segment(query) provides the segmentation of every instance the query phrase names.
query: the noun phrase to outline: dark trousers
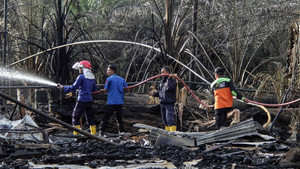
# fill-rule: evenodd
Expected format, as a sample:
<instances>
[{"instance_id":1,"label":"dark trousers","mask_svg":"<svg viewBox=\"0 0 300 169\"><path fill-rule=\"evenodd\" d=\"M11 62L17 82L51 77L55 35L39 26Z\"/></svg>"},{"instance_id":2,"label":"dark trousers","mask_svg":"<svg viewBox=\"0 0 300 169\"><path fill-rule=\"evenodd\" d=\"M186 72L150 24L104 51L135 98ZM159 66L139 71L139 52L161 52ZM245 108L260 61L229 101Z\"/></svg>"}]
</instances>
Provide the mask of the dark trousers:
<instances>
[{"instance_id":1,"label":"dark trousers","mask_svg":"<svg viewBox=\"0 0 300 169\"><path fill-rule=\"evenodd\" d=\"M75 125L80 125L80 119L83 114L84 112L86 117L86 118L88 126L89 125L95 125L94 116L94 111L92 107L92 102L81 102L77 101L75 106L73 110L72 119L72 124Z\"/></svg>"},{"instance_id":2,"label":"dark trousers","mask_svg":"<svg viewBox=\"0 0 300 169\"><path fill-rule=\"evenodd\" d=\"M117 119L118 127L119 132L124 132L124 128L122 118L123 109L123 105L107 105L107 108L104 115L102 119L102 121L100 125L100 130L101 132L105 132L106 130L108 121L110 118L114 113L115 111Z\"/></svg>"},{"instance_id":3,"label":"dark trousers","mask_svg":"<svg viewBox=\"0 0 300 169\"><path fill-rule=\"evenodd\" d=\"M160 104L162 119L165 126L174 126L176 125L175 120L175 115L174 104L161 104L163 103Z\"/></svg>"},{"instance_id":4,"label":"dark trousers","mask_svg":"<svg viewBox=\"0 0 300 169\"><path fill-rule=\"evenodd\" d=\"M227 114L229 112L232 110L232 107L228 108L215 109L216 120L216 124L218 128L219 130L220 128L220 127L224 126L224 127L226 126Z\"/></svg>"}]
</instances>

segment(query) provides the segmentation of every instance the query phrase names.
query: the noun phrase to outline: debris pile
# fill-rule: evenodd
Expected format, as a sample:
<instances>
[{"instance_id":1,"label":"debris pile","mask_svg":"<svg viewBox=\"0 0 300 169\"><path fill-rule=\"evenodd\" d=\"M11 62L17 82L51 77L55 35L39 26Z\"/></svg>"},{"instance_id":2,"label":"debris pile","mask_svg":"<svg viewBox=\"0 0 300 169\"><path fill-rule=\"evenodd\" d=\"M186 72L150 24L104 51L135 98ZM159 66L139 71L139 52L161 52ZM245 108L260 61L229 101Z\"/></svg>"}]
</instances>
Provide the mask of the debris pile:
<instances>
[{"instance_id":1,"label":"debris pile","mask_svg":"<svg viewBox=\"0 0 300 169\"><path fill-rule=\"evenodd\" d=\"M79 168L98 168L106 166L117 168L190 168L271 168L281 168L285 167L294 168L300 167L299 160L300 154L299 145L296 141L292 142L279 140L276 136L264 129L254 118L241 114L241 122L220 130L206 130L202 127L200 131L170 132L160 129L161 122L159 113L152 113L157 111L155 106L135 105L125 105L124 117L127 133L118 134L114 132L106 134L104 139L109 142L104 142L82 135L76 136L72 135L72 131L56 123L28 123L36 121L41 117L37 116L33 120L27 114L23 119L9 122L0 126L1 135L0 140L0 168L58 168L62 167ZM19 132L18 139L12 138L6 133L13 133L17 130L22 130L21 134L31 138L27 139L21 137ZM44 135L41 139L34 139L32 134L35 129ZM16 129L10 124L17 123L26 128L20 128ZM96 103L96 106L101 107L103 104ZM83 127L86 133L89 127ZM182 128L187 129L187 125ZM64 111L73 111L69 110L64 109ZM183 118L185 121L188 117ZM27 128L30 126L34 128Z\"/></svg>"},{"instance_id":2,"label":"debris pile","mask_svg":"<svg viewBox=\"0 0 300 169\"><path fill-rule=\"evenodd\" d=\"M50 167L57 165L67 165L88 166L92 168L104 166L125 166L134 164L142 165L148 163L156 164L161 164L160 168L164 168L163 165L168 162L172 164L176 167L184 167L188 166L198 168L227 168L231 167L244 168L268 168L271 166L274 168L280 168L284 165L279 162L284 158L286 153L291 147L286 145L275 142L262 144L258 146L240 146L232 144L221 145L223 144L207 145L219 147L211 151L205 151L207 147L195 147L191 149L171 145L151 146L144 146L137 144L122 144L115 146L110 144L84 138L67 141L49 145L51 146L30 144L25 145L20 143L8 142L2 143L1 148L1 159L2 167L15 168L33 165L44 165ZM299 165L294 160L294 167Z\"/></svg>"}]
</instances>

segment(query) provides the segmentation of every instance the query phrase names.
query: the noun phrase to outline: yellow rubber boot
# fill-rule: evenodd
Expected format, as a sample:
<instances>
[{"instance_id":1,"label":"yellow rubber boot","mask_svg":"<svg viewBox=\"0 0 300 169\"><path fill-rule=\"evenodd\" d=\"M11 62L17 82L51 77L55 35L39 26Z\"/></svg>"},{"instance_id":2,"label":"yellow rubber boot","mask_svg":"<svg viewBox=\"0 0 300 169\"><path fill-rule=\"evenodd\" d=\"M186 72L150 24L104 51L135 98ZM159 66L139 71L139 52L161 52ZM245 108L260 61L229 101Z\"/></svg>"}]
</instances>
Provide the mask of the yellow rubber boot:
<instances>
[{"instance_id":1,"label":"yellow rubber boot","mask_svg":"<svg viewBox=\"0 0 300 169\"><path fill-rule=\"evenodd\" d=\"M90 131L92 135L96 135L96 125L91 125L90 127Z\"/></svg>"},{"instance_id":2,"label":"yellow rubber boot","mask_svg":"<svg viewBox=\"0 0 300 169\"><path fill-rule=\"evenodd\" d=\"M176 126L170 126L170 132L172 132L176 131Z\"/></svg>"},{"instance_id":3,"label":"yellow rubber boot","mask_svg":"<svg viewBox=\"0 0 300 169\"><path fill-rule=\"evenodd\" d=\"M81 129L80 126L81 125L75 125L72 127L78 128L76 129ZM73 135L78 135L78 133L79 132L73 131Z\"/></svg>"},{"instance_id":4,"label":"yellow rubber boot","mask_svg":"<svg viewBox=\"0 0 300 169\"><path fill-rule=\"evenodd\" d=\"M170 126L165 126L165 130L167 131L170 131Z\"/></svg>"}]
</instances>

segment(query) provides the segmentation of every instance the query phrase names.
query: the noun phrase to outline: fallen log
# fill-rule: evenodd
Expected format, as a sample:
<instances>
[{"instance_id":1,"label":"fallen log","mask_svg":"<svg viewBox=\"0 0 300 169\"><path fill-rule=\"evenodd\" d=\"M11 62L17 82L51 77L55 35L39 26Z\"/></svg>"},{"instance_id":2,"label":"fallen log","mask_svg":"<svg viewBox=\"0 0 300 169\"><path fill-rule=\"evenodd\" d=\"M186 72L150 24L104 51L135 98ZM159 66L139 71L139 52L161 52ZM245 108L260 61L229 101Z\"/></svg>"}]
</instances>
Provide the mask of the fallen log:
<instances>
[{"instance_id":1,"label":"fallen log","mask_svg":"<svg viewBox=\"0 0 300 169\"><path fill-rule=\"evenodd\" d=\"M19 152L17 153L11 154L10 153L9 158L14 159L20 158L25 159L30 159L34 157L40 157L44 155L44 152L25 152L23 153Z\"/></svg>"}]
</instances>

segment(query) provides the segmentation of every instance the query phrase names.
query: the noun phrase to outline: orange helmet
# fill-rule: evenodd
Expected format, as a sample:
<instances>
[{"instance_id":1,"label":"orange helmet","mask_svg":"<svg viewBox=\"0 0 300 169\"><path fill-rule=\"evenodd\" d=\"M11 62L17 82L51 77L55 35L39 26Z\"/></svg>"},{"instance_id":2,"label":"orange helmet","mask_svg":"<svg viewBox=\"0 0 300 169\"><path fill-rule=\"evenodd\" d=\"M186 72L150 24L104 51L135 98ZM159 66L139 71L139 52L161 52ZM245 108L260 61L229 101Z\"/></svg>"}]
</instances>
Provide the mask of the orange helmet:
<instances>
[{"instance_id":1,"label":"orange helmet","mask_svg":"<svg viewBox=\"0 0 300 169\"><path fill-rule=\"evenodd\" d=\"M73 69L77 69L77 70L81 68L85 68L92 69L91 63L89 61L85 60L81 61L78 63L77 61L72 67Z\"/></svg>"}]
</instances>

